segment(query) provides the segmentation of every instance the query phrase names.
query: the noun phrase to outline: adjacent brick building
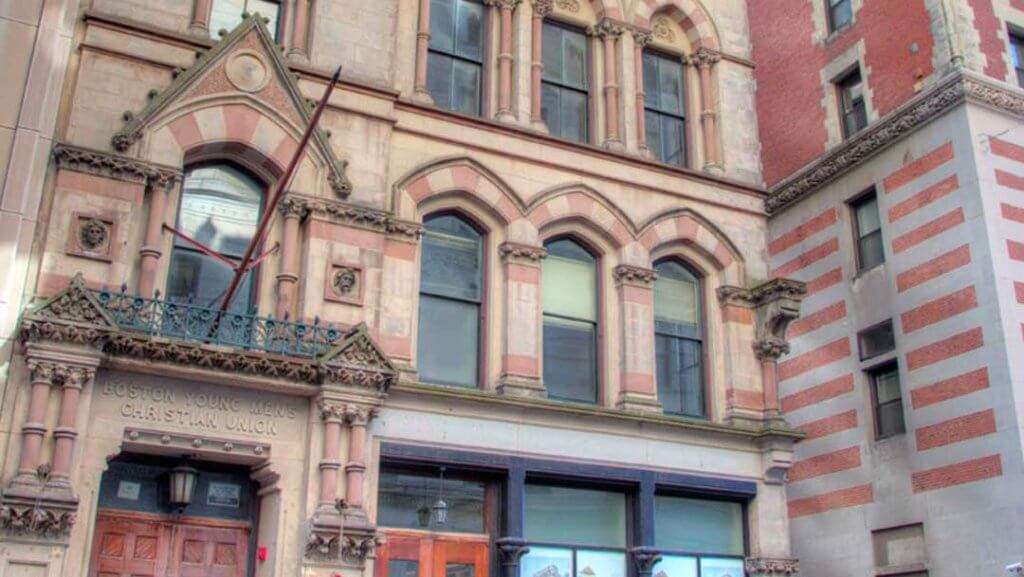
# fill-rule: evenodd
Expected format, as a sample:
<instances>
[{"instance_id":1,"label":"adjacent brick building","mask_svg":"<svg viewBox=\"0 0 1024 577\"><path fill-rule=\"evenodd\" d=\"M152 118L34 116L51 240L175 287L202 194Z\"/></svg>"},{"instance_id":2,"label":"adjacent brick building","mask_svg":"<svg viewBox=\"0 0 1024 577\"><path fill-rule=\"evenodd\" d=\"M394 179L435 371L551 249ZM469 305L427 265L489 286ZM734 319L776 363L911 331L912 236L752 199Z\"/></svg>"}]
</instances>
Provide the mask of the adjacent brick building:
<instances>
[{"instance_id":1,"label":"adjacent brick building","mask_svg":"<svg viewBox=\"0 0 1024 577\"><path fill-rule=\"evenodd\" d=\"M1024 19L1019 3L982 0L821 0L748 1L769 220L768 252L771 271L808 282L802 318L790 326L791 353L779 361L781 406L788 421L808 434L798 445L787 488L793 543L805 574L844 577L871 575L999 575L1023 557L1024 523L1020 521L1022 459L1020 401L1024 385L1024 338L1019 287L1024 268L1020 253L1024 131L1020 131L1021 98L1017 36Z\"/></svg>"}]
</instances>

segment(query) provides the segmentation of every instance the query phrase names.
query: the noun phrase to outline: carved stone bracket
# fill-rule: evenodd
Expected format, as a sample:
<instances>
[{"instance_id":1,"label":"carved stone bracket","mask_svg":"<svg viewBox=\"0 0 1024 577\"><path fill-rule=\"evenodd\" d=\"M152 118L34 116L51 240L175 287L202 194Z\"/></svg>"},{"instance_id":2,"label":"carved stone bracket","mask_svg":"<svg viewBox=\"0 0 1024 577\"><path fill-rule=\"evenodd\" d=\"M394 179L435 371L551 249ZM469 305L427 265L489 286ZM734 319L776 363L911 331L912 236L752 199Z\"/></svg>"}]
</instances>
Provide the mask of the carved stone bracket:
<instances>
[{"instance_id":1,"label":"carved stone bracket","mask_svg":"<svg viewBox=\"0 0 1024 577\"><path fill-rule=\"evenodd\" d=\"M346 527L343 532L340 552L342 561L346 564L352 566L362 567L368 559L372 559L377 547L382 544L382 540L377 536L374 527Z\"/></svg>"},{"instance_id":2,"label":"carved stone bracket","mask_svg":"<svg viewBox=\"0 0 1024 577\"><path fill-rule=\"evenodd\" d=\"M789 346L785 338L785 331L789 324L799 316L801 300L806 293L806 285L802 282L789 279L774 279L750 289L731 286L720 287L717 292L720 301L723 305L736 306L755 309L757 316L754 347L759 359L777 359L788 352Z\"/></svg>"},{"instance_id":3,"label":"carved stone bracket","mask_svg":"<svg viewBox=\"0 0 1024 577\"><path fill-rule=\"evenodd\" d=\"M58 168L140 184L147 184L155 187L169 185L181 179L182 171L176 168L147 162L133 158L59 142L54 148L54 156Z\"/></svg>"},{"instance_id":4,"label":"carved stone bracket","mask_svg":"<svg viewBox=\"0 0 1024 577\"><path fill-rule=\"evenodd\" d=\"M5 534L51 539L66 539L75 523L77 514L77 505L60 502L50 502L43 500L14 499L5 497L3 504L0 504L0 528Z\"/></svg>"},{"instance_id":5,"label":"carved stone bracket","mask_svg":"<svg viewBox=\"0 0 1024 577\"><path fill-rule=\"evenodd\" d=\"M654 270L630 265L617 265L613 271L613 277L619 283L633 284L638 286L651 287L658 276Z\"/></svg>"},{"instance_id":6,"label":"carved stone bracket","mask_svg":"<svg viewBox=\"0 0 1024 577\"><path fill-rule=\"evenodd\" d=\"M529 264L537 264L547 256L547 251L542 247L510 242L505 242L498 246L498 251L501 258L509 262L517 262Z\"/></svg>"},{"instance_id":7,"label":"carved stone bracket","mask_svg":"<svg viewBox=\"0 0 1024 577\"><path fill-rule=\"evenodd\" d=\"M799 574L799 560L794 558L749 558L745 560L745 568L746 572L749 577L771 577L794 576Z\"/></svg>"}]
</instances>

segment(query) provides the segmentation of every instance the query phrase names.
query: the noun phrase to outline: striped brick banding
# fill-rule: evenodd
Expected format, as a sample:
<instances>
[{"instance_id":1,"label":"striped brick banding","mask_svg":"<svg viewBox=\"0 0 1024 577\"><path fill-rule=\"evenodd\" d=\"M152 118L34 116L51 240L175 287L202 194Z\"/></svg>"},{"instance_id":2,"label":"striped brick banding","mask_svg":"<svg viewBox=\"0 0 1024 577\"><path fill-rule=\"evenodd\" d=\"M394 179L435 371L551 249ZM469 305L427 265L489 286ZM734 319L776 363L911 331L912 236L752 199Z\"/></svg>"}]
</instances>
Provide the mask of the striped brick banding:
<instances>
[{"instance_id":1,"label":"striped brick banding","mask_svg":"<svg viewBox=\"0 0 1024 577\"><path fill-rule=\"evenodd\" d=\"M675 21L685 33L688 40L694 48L702 47L714 49L718 47L717 37L712 21L699 2L695 0L680 0L670 3L657 0L643 0L637 3L633 18L633 24L643 29L651 29L650 18L663 6L668 5L667 15Z\"/></svg>"},{"instance_id":2,"label":"striped brick banding","mask_svg":"<svg viewBox=\"0 0 1024 577\"><path fill-rule=\"evenodd\" d=\"M953 143L949 141L924 155L920 158L905 165L888 176L882 181L886 193L891 193L941 166L954 158Z\"/></svg>"},{"instance_id":3,"label":"striped brick banding","mask_svg":"<svg viewBox=\"0 0 1024 577\"><path fill-rule=\"evenodd\" d=\"M507 224L521 218L525 211L518 199L503 182L469 159L454 159L421 169L416 174L403 180L398 189L417 206L434 196L455 192L469 194L478 199Z\"/></svg>"},{"instance_id":4,"label":"striped brick banding","mask_svg":"<svg viewBox=\"0 0 1024 577\"><path fill-rule=\"evenodd\" d=\"M844 337L779 363L778 368L779 381L783 381L842 359L848 357L851 351L848 337Z\"/></svg>"},{"instance_id":5,"label":"striped brick banding","mask_svg":"<svg viewBox=\"0 0 1024 577\"><path fill-rule=\"evenodd\" d=\"M989 387L989 378L987 368L981 368L930 384L916 388L911 391L912 408L916 410L948 400L960 397Z\"/></svg>"},{"instance_id":6,"label":"striped brick banding","mask_svg":"<svg viewBox=\"0 0 1024 577\"><path fill-rule=\"evenodd\" d=\"M861 463L860 446L854 446L796 461L787 473L787 481L792 483L859 467Z\"/></svg>"},{"instance_id":7,"label":"striped brick banding","mask_svg":"<svg viewBox=\"0 0 1024 577\"><path fill-rule=\"evenodd\" d=\"M768 246L768 255L773 256L784 251L820 232L829 228L837 222L837 212L835 208L830 208L825 211L785 233L770 242Z\"/></svg>"},{"instance_id":8,"label":"striped brick banding","mask_svg":"<svg viewBox=\"0 0 1024 577\"><path fill-rule=\"evenodd\" d=\"M959 178L955 174L919 192L892 206L888 212L888 222L894 223L911 214L948 195L959 188Z\"/></svg>"},{"instance_id":9,"label":"striped brick banding","mask_svg":"<svg viewBox=\"0 0 1024 577\"><path fill-rule=\"evenodd\" d=\"M803 269L818 261L827 257L835 253L839 250L838 238L832 238L805 252L797 256L771 271L771 277L786 277Z\"/></svg>"},{"instance_id":10,"label":"striped brick banding","mask_svg":"<svg viewBox=\"0 0 1024 577\"><path fill-rule=\"evenodd\" d=\"M552 223L566 219L574 218L593 223L597 230L605 230L619 248L623 247L633 241L632 226L623 220L621 216L603 203L582 191L572 191L562 194L553 194L529 211L527 217L539 231Z\"/></svg>"},{"instance_id":11,"label":"striped brick banding","mask_svg":"<svg viewBox=\"0 0 1024 577\"><path fill-rule=\"evenodd\" d=\"M1024 304L1024 282L1014 282L1014 287L1016 299L1019 304Z\"/></svg>"},{"instance_id":12,"label":"striped brick banding","mask_svg":"<svg viewBox=\"0 0 1024 577\"><path fill-rule=\"evenodd\" d=\"M680 242L694 246L713 261L719 269L727 269L734 270L742 260L741 256L728 240L725 235L708 221L690 211L668 213L660 216L643 227L637 240L651 253L659 247Z\"/></svg>"},{"instance_id":13,"label":"striped brick banding","mask_svg":"<svg viewBox=\"0 0 1024 577\"><path fill-rule=\"evenodd\" d=\"M788 501L788 514L790 518L796 518L823 513L834 510L868 504L874 502L872 484L866 484L803 498Z\"/></svg>"},{"instance_id":14,"label":"striped brick banding","mask_svg":"<svg viewBox=\"0 0 1024 577\"><path fill-rule=\"evenodd\" d=\"M903 333L910 333L947 319L977 307L977 298L974 286L970 286L945 296L928 302L901 314Z\"/></svg>"},{"instance_id":15,"label":"striped brick banding","mask_svg":"<svg viewBox=\"0 0 1024 577\"><path fill-rule=\"evenodd\" d=\"M955 335L908 352L906 356L908 370L913 371L963 354L972 350L978 349L984 345L982 328L975 328Z\"/></svg>"},{"instance_id":16,"label":"striped brick banding","mask_svg":"<svg viewBox=\"0 0 1024 577\"><path fill-rule=\"evenodd\" d=\"M783 397L780 402L782 410L787 413L809 406L829 400L854 391L853 377L850 373L842 376Z\"/></svg>"},{"instance_id":17,"label":"striped brick banding","mask_svg":"<svg viewBox=\"0 0 1024 577\"><path fill-rule=\"evenodd\" d=\"M845 412L808 422L797 427L806 434L805 441L813 440L844 431L857 428L858 424L857 412L853 409Z\"/></svg>"},{"instance_id":18,"label":"striped brick banding","mask_svg":"<svg viewBox=\"0 0 1024 577\"><path fill-rule=\"evenodd\" d=\"M802 317L792 323L789 327L786 334L787 338L793 339L843 319L847 316L847 310L845 300L843 300Z\"/></svg>"},{"instance_id":19,"label":"striped brick banding","mask_svg":"<svg viewBox=\"0 0 1024 577\"><path fill-rule=\"evenodd\" d=\"M903 292L934 279L968 264L971 262L970 248L965 244L937 257L899 273L896 278L898 292Z\"/></svg>"},{"instance_id":20,"label":"striped brick banding","mask_svg":"<svg viewBox=\"0 0 1024 577\"><path fill-rule=\"evenodd\" d=\"M923 451L994 433L996 432L995 414L991 408L916 429L915 434L918 451Z\"/></svg>"},{"instance_id":21,"label":"striped brick banding","mask_svg":"<svg viewBox=\"0 0 1024 577\"><path fill-rule=\"evenodd\" d=\"M1002 472L1001 457L997 454L912 473L912 488L914 493L936 490L1001 476Z\"/></svg>"},{"instance_id":22,"label":"striped brick banding","mask_svg":"<svg viewBox=\"0 0 1024 577\"><path fill-rule=\"evenodd\" d=\"M1024 243L1011 240L1007 240L1008 255L1011 260L1024 262Z\"/></svg>"},{"instance_id":23,"label":"striped brick banding","mask_svg":"<svg viewBox=\"0 0 1024 577\"><path fill-rule=\"evenodd\" d=\"M964 222L963 209L959 207L933 220L898 237L892 241L892 247L894 254L898 254L922 243L940 234L956 227Z\"/></svg>"},{"instance_id":24,"label":"striped brick banding","mask_svg":"<svg viewBox=\"0 0 1024 577\"><path fill-rule=\"evenodd\" d=\"M1024 147L1019 146L1009 142L994 137L990 139L990 147L993 154L1018 162L1024 163Z\"/></svg>"},{"instance_id":25,"label":"striped brick banding","mask_svg":"<svg viewBox=\"0 0 1024 577\"><path fill-rule=\"evenodd\" d=\"M997 184L1001 186L1019 191L1024 191L1024 178L1016 174L996 169L995 174L995 179Z\"/></svg>"},{"instance_id":26,"label":"striped brick banding","mask_svg":"<svg viewBox=\"0 0 1024 577\"><path fill-rule=\"evenodd\" d=\"M1024 207L1012 205L1005 203L1001 203L1001 213L1004 219L1015 222L1024 223Z\"/></svg>"},{"instance_id":27,"label":"striped brick banding","mask_svg":"<svg viewBox=\"0 0 1024 577\"><path fill-rule=\"evenodd\" d=\"M806 283L807 289L807 296L813 295L842 282L843 276L841 268L835 268L811 280Z\"/></svg>"}]
</instances>

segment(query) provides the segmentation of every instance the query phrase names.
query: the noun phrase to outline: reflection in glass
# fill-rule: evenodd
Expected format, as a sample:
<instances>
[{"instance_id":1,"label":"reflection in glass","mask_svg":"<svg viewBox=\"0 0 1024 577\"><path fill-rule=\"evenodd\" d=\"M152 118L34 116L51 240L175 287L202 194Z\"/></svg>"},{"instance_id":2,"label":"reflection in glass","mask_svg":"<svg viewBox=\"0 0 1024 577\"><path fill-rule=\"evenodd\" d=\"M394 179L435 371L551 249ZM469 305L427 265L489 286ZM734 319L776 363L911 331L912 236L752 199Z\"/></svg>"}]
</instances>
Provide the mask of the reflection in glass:
<instances>
[{"instance_id":1,"label":"reflection in glass","mask_svg":"<svg viewBox=\"0 0 1024 577\"><path fill-rule=\"evenodd\" d=\"M210 13L209 28L211 36L217 37L221 29L231 31L242 22L243 14L248 13L258 13L269 21L266 25L274 39L278 40L278 23L280 16L280 2L265 0L214 0Z\"/></svg>"},{"instance_id":2,"label":"reflection in glass","mask_svg":"<svg viewBox=\"0 0 1024 577\"><path fill-rule=\"evenodd\" d=\"M520 577L573 577L573 553L572 549L550 547L530 546L529 551L520 561Z\"/></svg>"},{"instance_id":3,"label":"reflection in glass","mask_svg":"<svg viewBox=\"0 0 1024 577\"><path fill-rule=\"evenodd\" d=\"M542 77L542 117L551 134L580 142L586 142L588 138L588 103L589 97L586 36L579 31L558 25L545 20L542 30L542 58L544 65Z\"/></svg>"},{"instance_id":4,"label":"reflection in glass","mask_svg":"<svg viewBox=\"0 0 1024 577\"><path fill-rule=\"evenodd\" d=\"M672 555L663 555L662 560L655 564L652 571L653 577L698 577L697 566L698 568L698 562L696 557Z\"/></svg>"},{"instance_id":5,"label":"reflection in glass","mask_svg":"<svg viewBox=\"0 0 1024 577\"><path fill-rule=\"evenodd\" d=\"M626 577L625 552L581 550L576 551L576 564L577 570L576 577Z\"/></svg>"},{"instance_id":6,"label":"reflection in glass","mask_svg":"<svg viewBox=\"0 0 1024 577\"><path fill-rule=\"evenodd\" d=\"M446 577L474 577L475 573L475 568L472 564L448 563L446 566L446 571L445 573Z\"/></svg>"},{"instance_id":7,"label":"reflection in glass","mask_svg":"<svg viewBox=\"0 0 1024 577\"><path fill-rule=\"evenodd\" d=\"M427 88L435 104L440 107L468 114L477 115L481 114L481 100L483 45L483 27L484 5L472 0L430 0L430 36L427 69Z\"/></svg>"},{"instance_id":8,"label":"reflection in glass","mask_svg":"<svg viewBox=\"0 0 1024 577\"><path fill-rule=\"evenodd\" d=\"M703 330L700 311L700 280L687 268L673 259L656 263L655 267L658 277L654 285L656 372L659 399L662 403L666 413L703 418L706 412L704 394L703 363Z\"/></svg>"},{"instance_id":9,"label":"reflection in glass","mask_svg":"<svg viewBox=\"0 0 1024 577\"><path fill-rule=\"evenodd\" d=\"M744 577L744 564L743 559L729 558L717 558L703 557L700 562L700 573L701 577Z\"/></svg>"},{"instance_id":10,"label":"reflection in glass","mask_svg":"<svg viewBox=\"0 0 1024 577\"><path fill-rule=\"evenodd\" d=\"M743 522L742 504L734 502L698 499L658 495L655 499L655 544L657 548L698 553L725 554L743 555L744 551Z\"/></svg>"},{"instance_id":11,"label":"reflection in glass","mask_svg":"<svg viewBox=\"0 0 1024 577\"><path fill-rule=\"evenodd\" d=\"M557 543L607 547L625 547L626 518L625 513L625 495L621 493L531 484L526 486L526 501L525 532L527 540L536 542Z\"/></svg>"},{"instance_id":12,"label":"reflection in glass","mask_svg":"<svg viewBox=\"0 0 1024 577\"><path fill-rule=\"evenodd\" d=\"M660 53L644 50L643 59L645 122L645 142L654 157L663 162L686 167L686 145L684 71L681 60Z\"/></svg>"},{"instance_id":13,"label":"reflection in glass","mask_svg":"<svg viewBox=\"0 0 1024 577\"><path fill-rule=\"evenodd\" d=\"M542 263L543 334L543 374L549 396L558 399L592 403L597 402L597 293L596 258L571 239L560 239L545 244L549 256Z\"/></svg>"},{"instance_id":14,"label":"reflection in glass","mask_svg":"<svg viewBox=\"0 0 1024 577\"><path fill-rule=\"evenodd\" d=\"M432 515L431 508L442 490L438 474L403 472L385 470L381 472L378 491L378 524L387 527L418 529L434 529L449 532L484 533L484 508L486 485L483 481L445 477L443 488L443 497L448 506L448 518L444 526L438 526Z\"/></svg>"},{"instance_id":15,"label":"reflection in glass","mask_svg":"<svg viewBox=\"0 0 1024 577\"><path fill-rule=\"evenodd\" d=\"M417 561L394 559L389 559L387 563L387 577L418 577L418 571L419 567Z\"/></svg>"}]
</instances>

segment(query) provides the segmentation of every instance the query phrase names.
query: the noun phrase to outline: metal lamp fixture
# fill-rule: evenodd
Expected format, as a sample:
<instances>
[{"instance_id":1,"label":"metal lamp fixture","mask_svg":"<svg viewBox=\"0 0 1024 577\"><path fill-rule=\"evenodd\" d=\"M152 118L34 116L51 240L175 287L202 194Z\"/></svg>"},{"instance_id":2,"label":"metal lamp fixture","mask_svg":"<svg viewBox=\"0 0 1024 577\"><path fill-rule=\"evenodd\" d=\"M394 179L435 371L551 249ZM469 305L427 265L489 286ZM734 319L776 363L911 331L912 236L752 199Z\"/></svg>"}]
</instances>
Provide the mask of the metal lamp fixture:
<instances>
[{"instance_id":1,"label":"metal lamp fixture","mask_svg":"<svg viewBox=\"0 0 1024 577\"><path fill-rule=\"evenodd\" d=\"M170 486L169 499L171 506L180 513L191 503L198 475L198 471L184 462L171 470L169 477Z\"/></svg>"},{"instance_id":2,"label":"metal lamp fixture","mask_svg":"<svg viewBox=\"0 0 1024 577\"><path fill-rule=\"evenodd\" d=\"M444 525L447 523L448 513L448 505L443 499L444 477L445 467L441 466L440 469L440 481L438 497L432 508L435 525Z\"/></svg>"}]
</instances>

